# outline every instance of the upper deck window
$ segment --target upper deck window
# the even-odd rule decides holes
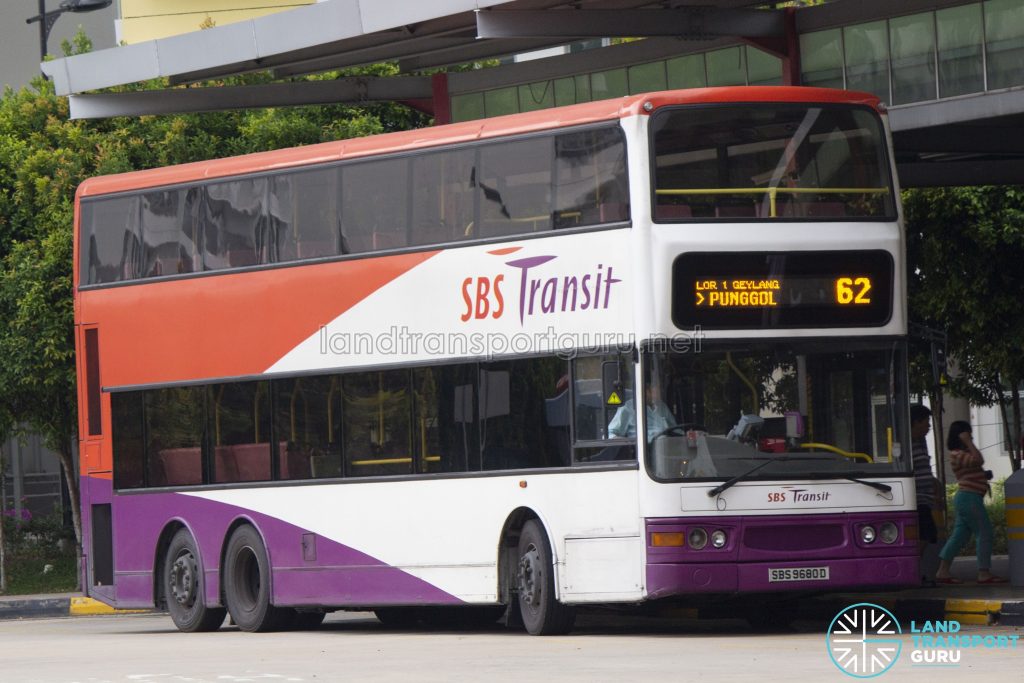
[[[654,219],[661,222],[685,220],[804,219],[830,220],[837,218],[880,219],[895,217],[895,207],[882,127],[876,114],[866,107],[798,105],[729,105],[668,109],[655,115],[652,122],[654,165]]]
[[[81,284],[93,285],[348,255],[515,236],[626,221],[630,218],[624,135],[619,127],[606,125],[400,154],[373,156],[349,162],[313,165],[267,174],[256,174],[84,199],[81,203]]]

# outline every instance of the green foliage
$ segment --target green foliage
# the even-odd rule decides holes
[[[956,358],[959,372],[952,389],[978,404],[990,404],[998,400],[1002,385],[1019,385],[1024,378],[1024,311],[1019,304],[1024,298],[1024,279],[1019,276],[1024,257],[1024,187],[975,187],[914,190],[904,193],[909,271],[908,275],[911,319],[949,332],[949,355]]]
[[[42,434],[48,445],[59,453],[66,471],[71,469],[71,446],[76,428],[72,273],[74,192],[81,182],[91,177],[417,127],[430,123],[427,117],[398,104],[340,105],[286,109],[262,109],[71,122],[67,99],[55,96],[52,84],[40,77],[21,90],[6,89],[0,98],[0,317],[5,323],[0,329],[0,438],[22,424]],[[315,76],[318,81],[347,76],[397,75],[397,66],[386,64]],[[241,86],[268,82],[267,74],[252,74],[223,81],[220,85]],[[83,34],[64,44],[65,55],[87,52],[92,46]],[[117,88],[121,91],[150,90],[168,87],[163,80]],[[77,508],[77,473],[67,471],[73,507]]]
[[[1020,271],[1024,258],[1024,187],[989,187],[922,189],[903,193],[907,235],[909,308],[911,320],[948,332],[948,356],[956,362],[956,370],[951,379],[950,390],[978,405],[999,404],[1013,426],[1020,409],[1018,389],[1024,382],[1024,288]],[[917,391],[931,388],[931,370],[927,347],[912,348],[912,382]],[[1010,454],[1013,469],[1020,468],[1020,451]],[[1011,435],[1010,443],[1020,443],[1020,432]]]
[[[7,578],[7,594],[14,595],[68,591],[76,590],[77,583],[77,563],[73,537],[69,535],[58,512],[45,516],[37,516],[26,522],[18,521],[9,516],[2,516],[7,552],[6,562]]]

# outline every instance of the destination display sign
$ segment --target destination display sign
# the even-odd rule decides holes
[[[708,329],[742,329],[882,326],[891,318],[893,293],[893,260],[887,252],[880,250],[796,252],[767,253],[763,252],[691,252],[679,256],[673,264],[672,318],[676,326],[685,329],[698,325]]]

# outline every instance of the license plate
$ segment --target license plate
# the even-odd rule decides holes
[[[810,581],[825,581],[829,580],[829,567],[823,567],[785,568],[769,568],[769,582]]]

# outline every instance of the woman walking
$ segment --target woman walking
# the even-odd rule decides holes
[[[1006,579],[994,575],[990,572],[993,531],[984,503],[984,496],[989,490],[990,473],[985,472],[983,456],[973,443],[970,424],[961,420],[951,423],[947,442],[951,466],[956,477],[958,489],[954,497],[955,525],[952,534],[940,552],[941,563],[936,575],[936,582],[940,584],[959,584],[963,582],[950,574],[953,559],[967,543],[973,533],[976,543],[977,569],[977,583],[982,584],[1006,583]]]

